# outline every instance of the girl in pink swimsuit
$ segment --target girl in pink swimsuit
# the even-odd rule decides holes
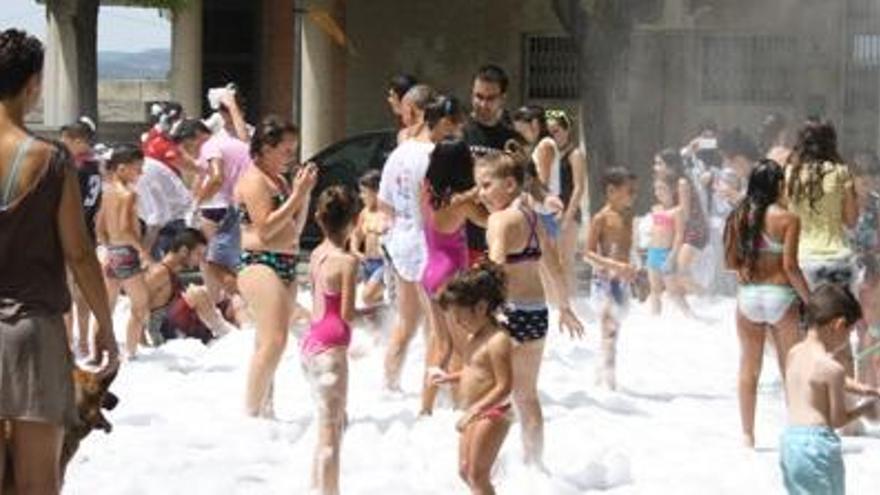
[[[313,315],[321,317],[313,321],[301,344],[302,364],[317,403],[318,439],[312,471],[312,491],[323,494],[338,494],[340,447],[346,416],[348,370],[347,351],[351,338],[350,323],[355,315],[355,290],[359,265],[356,257],[346,250],[346,244],[355,224],[357,200],[352,193],[340,186],[334,186],[325,190],[319,197],[315,217],[325,239],[312,253],[310,263],[310,277],[313,289]]]
[[[431,155],[422,196],[422,204],[427,252],[426,264],[422,276],[422,285],[430,301],[428,319],[431,330],[429,334],[427,358],[428,369],[452,367],[457,369],[459,360],[453,360],[453,344],[464,341],[455,337],[464,333],[454,331],[437,301],[442,288],[456,275],[467,268],[468,256],[465,226],[468,220],[478,225],[485,225],[488,213],[479,203],[475,193],[473,177],[473,158],[468,146],[461,140],[446,139],[437,143]],[[426,374],[422,397],[422,414],[431,414],[438,388]]]

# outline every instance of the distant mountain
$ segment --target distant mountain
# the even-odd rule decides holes
[[[152,49],[147,51],[135,52],[99,51],[98,56],[98,79],[167,79],[169,74],[171,65],[171,55],[169,49]]]

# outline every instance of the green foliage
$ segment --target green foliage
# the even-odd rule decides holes
[[[178,11],[184,9],[189,4],[189,0],[130,0],[128,3],[133,6],[149,8],[154,8],[165,9],[173,11]]]

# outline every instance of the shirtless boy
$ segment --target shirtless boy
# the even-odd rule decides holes
[[[495,494],[490,478],[491,470],[510,427],[510,396],[512,387],[511,338],[493,316],[506,300],[505,276],[501,267],[487,261],[478,266],[453,278],[440,296],[440,306],[450,314],[451,320],[468,334],[462,351],[463,367],[461,371],[446,375],[441,373],[436,379],[437,383],[459,382],[459,391],[465,413],[455,426],[461,434],[459,454],[459,473],[474,495]]]
[[[630,284],[635,278],[637,270],[629,261],[633,242],[633,217],[632,208],[635,200],[636,176],[626,168],[616,167],[607,171],[603,181],[607,204],[594,216],[589,229],[585,259],[594,269],[591,297],[596,314],[600,315],[602,332],[602,360],[596,381],[612,390],[616,388],[615,365],[617,336],[622,319],[628,310],[630,294]]]
[[[228,332],[234,327],[224,319],[213,302],[206,287],[194,285],[185,288],[180,277],[181,271],[198,269],[205,260],[208,241],[201,231],[189,228],[177,234],[173,240],[169,250],[159,263],[151,266],[146,272],[145,279],[149,294],[150,320],[149,325],[151,337],[155,342],[182,337],[196,338],[205,343]]]
[[[359,215],[357,225],[352,235],[351,244],[353,252],[361,258],[361,278],[363,283],[362,298],[365,306],[371,306],[381,303],[384,298],[384,286],[385,265],[381,250],[381,239],[385,229],[384,216],[380,213],[378,205],[378,192],[381,174],[378,170],[370,170],[359,179],[360,198],[364,205]]]
[[[853,409],[847,409],[845,398],[846,369],[833,356],[849,345],[850,331],[862,315],[858,301],[848,290],[832,284],[819,286],[811,295],[807,308],[807,316],[810,326],[805,339],[793,347],[788,356],[785,386],[789,425],[781,438],[781,464],[785,485],[789,494],[821,494],[842,495],[845,491],[845,477],[840,441],[834,431],[873,409],[878,393],[874,390],[872,399]]]
[[[105,278],[112,311],[121,288],[131,300],[131,314],[126,333],[125,352],[127,358],[134,358],[148,318],[148,292],[144,280],[142,263],[150,259],[148,252],[142,243],[137,212],[137,194],[134,190],[134,185],[142,170],[144,156],[140,148],[133,145],[121,145],[114,148],[107,162],[108,181],[104,189],[96,226],[98,242],[106,249],[106,267]]]

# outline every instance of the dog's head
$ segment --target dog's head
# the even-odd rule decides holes
[[[87,430],[98,429],[110,433],[112,426],[102,412],[102,409],[112,410],[118,404],[118,399],[108,388],[116,376],[116,372],[103,375],[76,368],[73,373],[76,405],[79,417],[84,426]]]

